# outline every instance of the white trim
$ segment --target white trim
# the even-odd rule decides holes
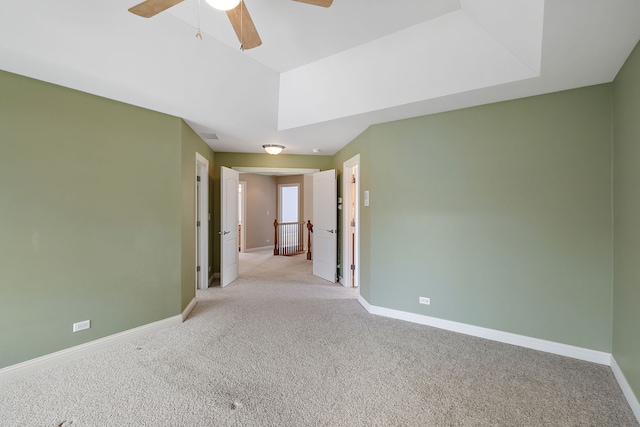
[[[640,403],[619,366],[615,360],[615,359],[612,355],[611,360],[611,368],[617,381],[621,388],[635,416],[640,424]]]
[[[359,290],[360,276],[360,204],[359,200],[360,184],[360,154],[358,154],[343,163],[342,180],[342,230],[338,230],[342,237],[342,252],[340,285],[347,287],[352,287],[351,279],[349,258],[349,248],[350,244],[349,239],[349,211],[348,206],[352,203],[350,187],[351,182],[348,178],[355,173],[356,182],[355,185],[355,219],[356,223],[355,232],[355,247],[354,252],[356,269],[354,280]]]
[[[582,360],[609,366],[611,365],[611,354],[604,352],[584,348],[540,339],[481,327],[407,312],[371,305],[359,295],[358,300],[369,313],[429,326],[504,343],[510,344],[532,349]]]
[[[195,296],[183,311],[182,314],[182,321],[184,322],[187,318],[195,306],[197,302]]]
[[[246,215],[247,193],[247,181],[239,181],[239,184],[242,189],[241,205],[242,207],[240,214],[241,222],[241,231],[240,252],[242,253],[246,252]]]
[[[311,174],[315,173],[320,172],[320,169],[310,168],[283,168],[261,167],[244,167],[234,166],[230,168],[241,173],[259,174],[275,176],[298,175]]]
[[[181,324],[182,320],[182,315],[177,315],[165,319],[144,325],[79,345],[65,349],[46,355],[0,369],[0,384],[8,381],[37,371],[55,366],[66,361],[73,360],[86,355],[112,346],[121,343],[129,341],[135,338],[159,331],[163,329]]]
[[[371,305],[359,294],[357,298],[358,301],[363,307],[367,312],[371,313]]]

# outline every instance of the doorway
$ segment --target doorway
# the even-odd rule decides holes
[[[246,252],[246,214],[247,192],[247,181],[239,181],[239,199],[238,197],[239,205],[238,209],[239,217],[239,252],[243,253]]]
[[[239,213],[235,214],[240,225],[236,231],[239,244],[235,249],[237,253],[241,254],[246,252],[251,253],[270,250],[273,254],[274,227],[272,222],[279,217],[278,201],[279,197],[278,180],[284,185],[290,184],[294,176],[298,175],[305,177],[297,187],[298,205],[297,215],[298,219],[312,220],[311,210],[312,184],[307,185],[307,175],[315,173],[320,169],[294,168],[231,167],[231,169],[240,173],[236,191],[239,200],[234,203]],[[265,182],[267,178],[271,180],[272,190],[265,191],[258,181]],[[221,196],[221,211],[226,211],[227,199]],[[221,261],[223,257],[227,247],[221,247]],[[307,244],[307,231],[305,226],[304,243]],[[272,202],[266,202],[267,198]],[[239,258],[239,264],[243,260]]]
[[[359,288],[360,278],[360,247],[359,242],[360,230],[359,226],[360,210],[359,202],[360,186],[359,188],[360,180],[359,173],[360,155],[358,154],[344,163],[343,168],[343,194],[344,202],[342,212],[343,237],[342,240],[342,263],[343,268],[341,269],[342,283],[345,287]]]

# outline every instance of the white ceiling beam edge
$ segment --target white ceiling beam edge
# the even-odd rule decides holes
[[[470,15],[464,8],[315,62],[281,74],[278,122],[280,130],[293,128],[436,98],[539,76],[543,22],[543,0],[519,0],[514,3],[526,3],[522,8],[516,6],[504,7],[503,0],[488,2],[486,9],[475,4]],[[508,48],[502,42],[502,38],[508,42]],[[518,35],[510,39],[509,34]]]

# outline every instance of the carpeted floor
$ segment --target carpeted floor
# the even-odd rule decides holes
[[[303,256],[277,257],[257,253],[243,256],[240,279],[223,289],[215,287],[197,293],[198,304],[185,323],[4,384],[0,390],[0,426],[446,426],[639,426],[608,367],[368,314],[356,301],[356,292],[311,276],[311,265]]]

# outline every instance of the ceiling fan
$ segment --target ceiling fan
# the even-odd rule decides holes
[[[263,43],[260,38],[243,0],[235,1],[231,0],[232,7],[226,9],[214,6],[213,1],[207,0],[213,6],[220,9],[225,10],[238,39],[242,50],[252,49],[259,46]],[[139,4],[128,9],[132,13],[142,17],[149,18],[185,0],[147,0]],[[333,0],[293,0],[299,2],[317,6],[326,7],[331,6]],[[228,0],[225,3],[230,3]]]

